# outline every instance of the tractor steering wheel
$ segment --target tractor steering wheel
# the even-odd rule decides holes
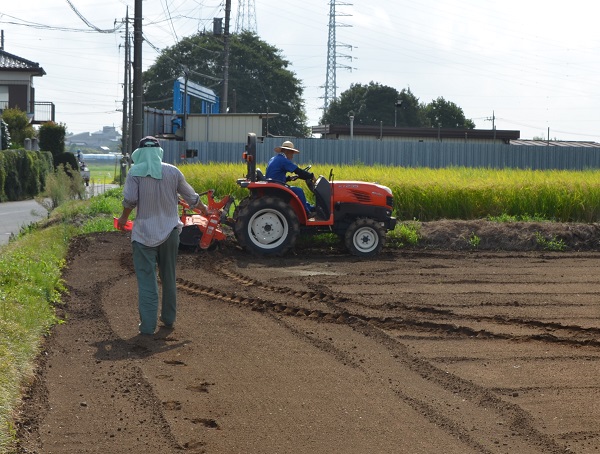
[[[309,190],[314,193],[315,185],[315,184],[314,180],[305,180],[305,182]],[[308,172],[311,169],[312,165],[308,165],[308,166],[303,169],[303,170]]]

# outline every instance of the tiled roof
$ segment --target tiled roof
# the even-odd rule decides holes
[[[20,57],[14,55],[4,51],[0,49],[0,71],[30,71],[36,73],[41,76],[46,74],[43,68],[39,66],[39,64]]]

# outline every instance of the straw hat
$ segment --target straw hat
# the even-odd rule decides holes
[[[294,148],[294,144],[290,141],[284,141],[282,145],[280,147],[276,147],[274,151],[278,153],[284,151],[284,150],[291,151],[294,153],[300,153],[300,151]]]

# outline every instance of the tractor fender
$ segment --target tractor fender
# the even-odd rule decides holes
[[[281,199],[291,207],[301,223],[305,223],[307,218],[304,207],[297,195],[292,191],[288,185],[271,180],[267,180],[251,183],[250,183],[247,188],[251,193],[251,197],[252,199],[264,197],[275,197]]]

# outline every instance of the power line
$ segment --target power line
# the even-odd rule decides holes
[[[176,64],[182,66],[183,64],[174,59],[167,54],[162,52],[159,48],[154,45],[147,39],[145,35],[144,36],[144,41],[153,49],[159,54],[163,55],[166,58]],[[210,79],[211,80],[220,81],[223,79],[212,76],[204,74],[198,72],[193,70],[189,70],[190,73],[198,76]]]
[[[0,23],[3,23],[11,25],[28,27],[28,28],[48,30],[55,31],[78,32],[83,33],[97,33],[99,30],[91,29],[83,29],[68,27],[64,27],[54,26],[28,21],[17,17],[2,13],[0,13]],[[119,30],[123,26],[120,25],[111,30],[105,30],[101,33],[113,33]],[[2,20],[3,17],[7,17],[13,19],[13,21]],[[20,22],[13,22],[18,21]]]
[[[179,42],[179,38],[178,37],[174,26],[173,21],[167,0],[165,0],[165,4],[166,10],[168,16],[168,20],[174,36],[176,42]]]
[[[110,30],[104,30],[97,27],[89,22],[75,7],[71,2],[70,0],[66,0],[69,5],[71,8],[80,19],[89,27],[97,32],[102,33],[113,33],[120,29],[121,28],[123,24],[119,24],[119,26],[114,28]]]

